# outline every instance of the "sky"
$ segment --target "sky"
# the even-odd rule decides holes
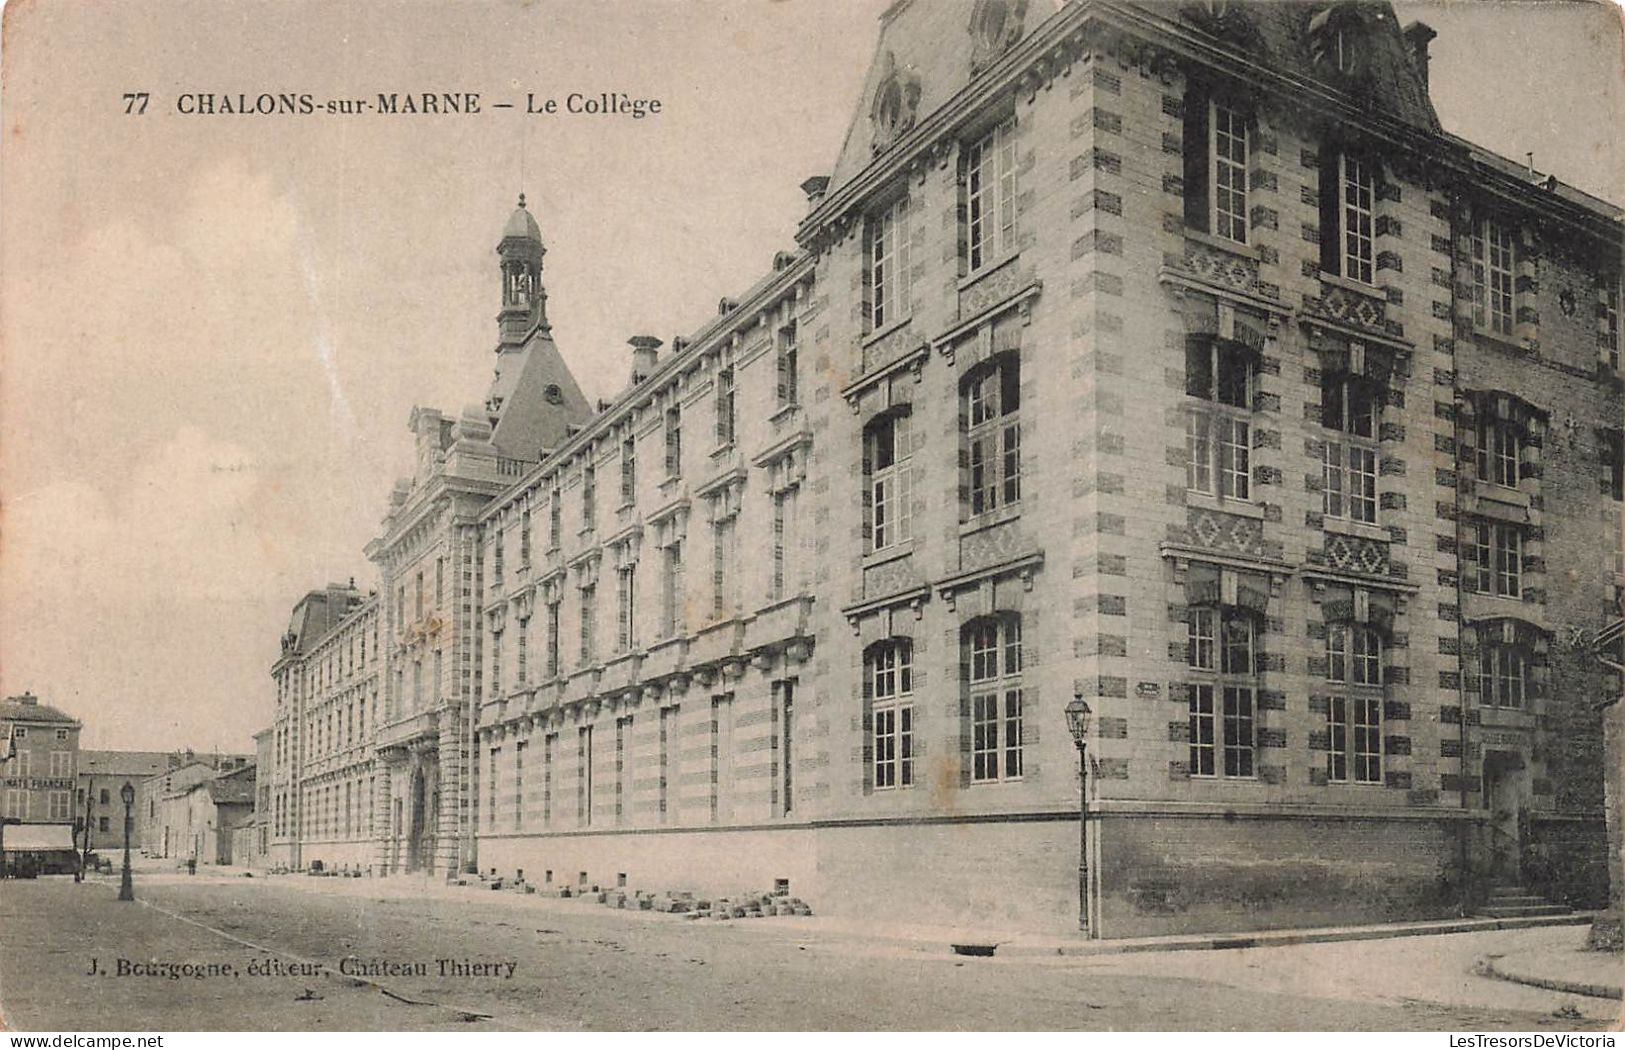
[[[7,4],[0,58],[0,691],[30,691],[84,720],[83,747],[245,749],[272,715],[271,668],[294,601],[328,581],[375,581],[361,548],[377,531],[393,479],[410,472],[409,410],[419,404],[454,412],[483,399],[492,366],[498,286],[494,245],[522,189],[548,245],[544,276],[555,337],[590,398],[614,394],[629,372],[628,336],[688,333],[767,270],[806,209],[799,182],[834,165],[888,0],[527,0],[520,2],[154,0]],[[1397,5],[1401,23],[1420,18],[1434,27],[1432,95],[1446,128],[1617,202],[1625,200],[1619,10],[1607,4],[1457,2]],[[183,116],[179,96],[309,92],[316,100],[375,97],[379,92],[471,92],[521,108],[472,116]],[[658,117],[527,115],[524,101],[572,92],[661,99]],[[123,93],[150,92],[147,112],[126,115]],[[919,0],[967,9],[969,0]]]

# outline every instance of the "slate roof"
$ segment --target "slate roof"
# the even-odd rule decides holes
[[[57,723],[79,725],[78,720],[54,707],[41,703],[23,703],[15,698],[8,698],[0,702],[0,721],[13,721],[27,723]]]
[[[148,777],[167,770],[171,754],[163,752],[83,750],[79,751],[79,771],[81,775]]]

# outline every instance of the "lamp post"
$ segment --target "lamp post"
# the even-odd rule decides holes
[[[1078,752],[1080,792],[1079,849],[1078,881],[1079,885],[1079,929],[1092,940],[1098,933],[1091,927],[1088,855],[1088,788],[1087,741],[1092,711],[1081,695],[1075,695],[1065,708],[1067,725]]]
[[[118,897],[119,901],[134,901],[131,867],[130,844],[133,822],[133,807],[136,793],[132,784],[126,781],[120,790],[120,797],[124,805],[125,812],[124,821],[124,842],[123,861],[120,892]]]

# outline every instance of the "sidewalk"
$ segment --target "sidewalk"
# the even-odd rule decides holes
[[[1090,940],[1071,933],[1050,934],[971,926],[894,923],[838,916],[784,916],[732,920],[729,925],[744,932],[863,941],[909,950],[1035,958],[1271,947],[1561,926],[1588,926],[1592,918],[1588,912],[1565,915],[1516,918],[1471,918],[1327,927]],[[464,886],[408,877],[345,879],[289,875],[255,876],[271,883],[311,892],[482,901],[501,907],[528,908],[556,912],[591,912],[638,922],[680,923],[694,920],[684,914],[609,908],[580,899],[491,889],[479,882]],[[162,881],[205,880],[242,881],[242,870],[210,866],[192,877],[182,873],[162,877]]]
[[[1617,1000],[1622,1000],[1622,986],[1625,982],[1625,957],[1616,952],[1586,951],[1582,935],[1569,945],[1486,956],[1483,962],[1483,970],[1490,975],[1511,982],[1568,993]]]

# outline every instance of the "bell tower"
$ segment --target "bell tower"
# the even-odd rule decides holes
[[[538,325],[544,332],[549,328],[545,313],[546,293],[541,280],[542,263],[545,250],[538,225],[526,206],[525,195],[521,193],[515,210],[508,221],[496,250],[499,256],[502,279],[501,307],[498,317],[501,347],[516,346]]]

